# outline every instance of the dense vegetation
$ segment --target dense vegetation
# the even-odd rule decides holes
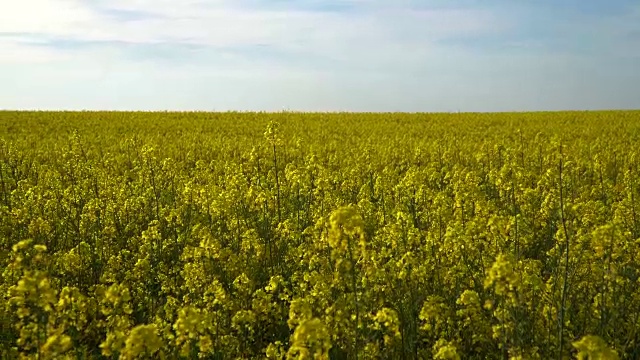
[[[433,359],[636,359],[640,357],[640,112],[596,112],[467,114],[130,113],[0,112],[0,320],[0,358],[174,358],[231,359],[236,358]]]

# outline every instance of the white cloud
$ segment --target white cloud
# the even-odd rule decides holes
[[[69,0],[21,0],[19,1],[5,1],[0,4],[0,33],[4,32],[15,33],[41,33],[61,35],[74,35],[87,28],[87,25],[99,19],[90,9],[83,5],[81,1]]]
[[[137,43],[141,44],[178,43],[193,44],[216,47],[234,47],[261,44],[273,46],[285,51],[305,52],[342,60],[352,59],[359,54],[368,57],[389,57],[389,53],[401,53],[404,57],[413,53],[420,55],[423,47],[430,45],[432,41],[452,36],[475,34],[495,29],[497,23],[488,12],[472,10],[453,10],[414,11],[399,7],[381,6],[372,1],[362,12],[354,13],[273,10],[239,7],[232,1],[212,1],[124,0],[87,2],[78,0],[23,0],[19,2],[6,2],[0,6],[0,32],[19,33],[45,35],[50,38],[62,38],[68,40]],[[107,10],[151,15],[130,21],[118,21]]]

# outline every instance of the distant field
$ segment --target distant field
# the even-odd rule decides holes
[[[297,359],[483,359],[640,358],[640,111],[474,114],[166,113],[72,112],[0,112],[0,345],[0,358],[74,359],[78,358]]]

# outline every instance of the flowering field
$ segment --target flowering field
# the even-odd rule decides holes
[[[0,112],[0,358],[67,359],[85,358],[132,359],[284,359],[640,359],[640,112],[596,112],[473,114],[135,113]]]

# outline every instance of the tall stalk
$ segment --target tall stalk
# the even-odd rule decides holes
[[[275,176],[276,184],[277,196],[276,201],[278,217],[279,224],[282,220],[281,213],[281,205],[280,207],[281,202],[280,197],[281,199],[280,188],[278,171],[277,154],[275,141],[272,145],[273,153],[273,157]]]
[[[568,286],[569,261],[570,241],[569,235],[567,231],[564,200],[563,166],[562,147],[561,150],[561,154],[559,166],[560,206],[562,224],[565,237],[565,245],[564,270],[563,283],[561,297],[561,305],[559,315],[559,335],[558,333],[559,340],[558,359],[562,360],[563,348],[564,343],[563,338],[566,301]]]

